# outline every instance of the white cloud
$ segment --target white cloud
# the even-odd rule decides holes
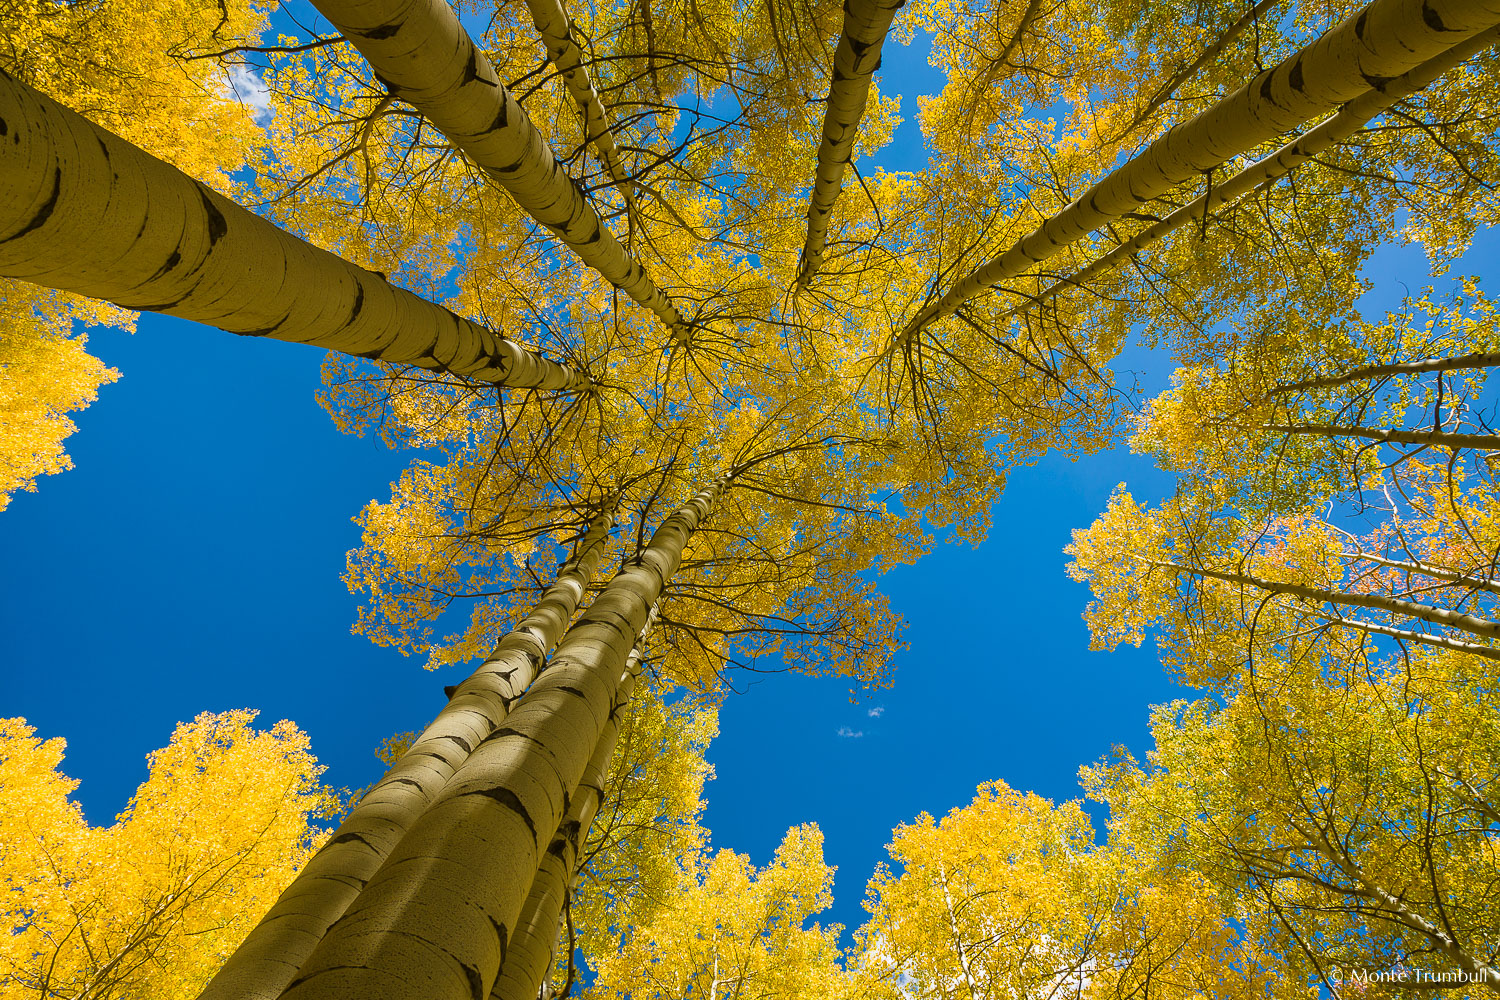
[[[259,75],[249,66],[242,64],[235,64],[228,67],[229,88],[233,98],[251,110],[254,120],[261,125],[268,123],[271,113],[269,102],[269,90]]]
[[[877,719],[881,717],[885,710],[884,706],[877,706],[868,710],[867,714],[868,717]]]
[[[837,731],[837,735],[843,738],[862,738],[864,734],[862,731],[857,731],[852,729],[848,726],[841,726]]]

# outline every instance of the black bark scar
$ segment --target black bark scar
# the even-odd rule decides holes
[[[208,189],[199,182],[198,187],[207,217],[209,244],[211,248],[227,234],[227,221],[223,215],[211,199]]]
[[[474,791],[466,794],[488,797],[517,814],[523,820],[531,834],[534,842],[536,838],[536,828],[533,821],[524,805],[511,789],[500,786],[494,788]]]
[[[374,850],[374,846],[365,838],[357,833],[351,832],[347,832],[334,837],[328,842],[328,846],[332,846],[337,844],[357,841]]]
[[[38,228],[44,224],[54,211],[60,195],[61,169],[59,165],[54,170],[54,182],[52,191],[46,202],[41,206],[31,220],[20,230],[2,242],[8,242],[17,239]]]
[[[180,253],[174,250],[161,267],[146,280],[150,281],[161,277],[174,268],[181,261],[181,257]]]

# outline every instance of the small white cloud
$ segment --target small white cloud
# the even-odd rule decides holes
[[[837,735],[843,738],[862,738],[864,734],[862,731],[857,731],[852,729],[848,726],[841,726],[837,731]]]
[[[234,99],[251,110],[254,120],[259,124],[265,124],[270,120],[269,90],[259,75],[249,65],[235,64],[228,67],[229,88]]]
[[[877,719],[881,717],[885,710],[884,706],[877,706],[868,710],[867,714],[868,717]]]

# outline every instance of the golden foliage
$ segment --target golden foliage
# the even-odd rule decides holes
[[[91,826],[68,796],[78,785],[59,772],[65,741],[39,738],[22,719],[0,720],[0,784],[9,805],[0,819],[0,883],[3,887],[5,935],[0,940],[0,995],[6,998],[140,996],[189,999],[197,993],[307,858],[323,832],[310,822],[337,805],[336,795],[316,782],[320,772],[302,732],[285,720],[262,732],[252,728],[256,713],[242,710],[202,716],[178,726],[169,745],[148,756],[150,774],[112,826]]]

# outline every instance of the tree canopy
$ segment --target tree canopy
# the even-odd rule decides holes
[[[202,717],[181,729],[116,827],[93,829],[70,803],[57,740],[7,722],[4,788],[25,812],[4,828],[13,988],[48,995],[244,998],[629,996],[1313,996],[1370,984],[1421,995],[1422,980],[1500,992],[1496,662],[1500,660],[1500,443],[1488,373],[1500,363],[1494,306],[1477,276],[1447,276],[1497,214],[1500,7],[1492,0],[1372,0],[1368,3],[925,0],[451,4],[437,0],[220,1],[215,7],[97,0],[0,6],[0,501],[67,467],[73,413],[119,374],[88,354],[82,330],[153,312],[328,350],[320,402],[344,432],[375,435],[410,460],[387,499],[365,505],[343,579],[361,603],[355,631],[433,666],[477,664],[431,723],[387,745],[388,774],[337,811],[295,726],[255,733],[252,712]],[[712,846],[700,819],[716,705],[743,672],[777,669],[885,687],[904,639],[878,578],[949,536],[981,543],[1010,474],[1054,454],[1080,461],[1128,442],[1177,477],[1174,496],[1143,504],[1124,485],[1067,549],[1097,647],[1156,640],[1164,665],[1197,696],[1153,710],[1154,751],[1085,766],[1082,789],[1105,817],[988,782],[971,805],[897,829],[852,946],[814,919],[830,902],[819,829],[794,828],[769,866]],[[1435,283],[1384,315],[1366,315],[1362,267],[1391,243],[1419,244]],[[943,84],[911,107],[881,88],[881,54],[921,37]],[[1170,389],[1146,400],[1114,370],[1137,342],[1177,369]],[[898,169],[883,157],[905,114],[919,125],[926,164]]]

